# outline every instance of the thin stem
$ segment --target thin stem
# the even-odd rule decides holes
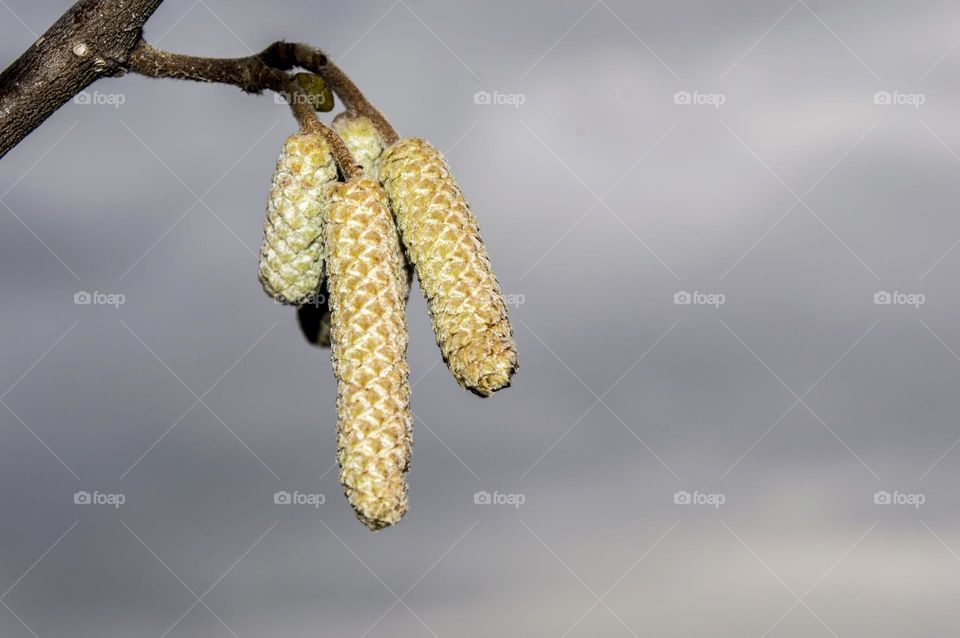
[[[148,77],[182,79],[213,83],[221,83],[234,85],[249,93],[261,93],[264,89],[278,87],[276,80],[277,72],[264,63],[256,56],[237,58],[219,58],[199,57],[168,52],[158,49],[141,39],[131,52],[128,64],[129,70]]]
[[[183,79],[204,82],[229,84],[237,86],[246,92],[259,94],[264,90],[271,90],[283,95],[299,125],[302,132],[320,134],[328,142],[341,172],[346,180],[363,172],[355,163],[347,147],[337,134],[319,120],[305,93],[292,79],[285,69],[268,65],[262,57],[257,55],[240,58],[211,58],[186,55],[159,50],[142,39],[131,53],[128,65],[130,71],[149,77]]]
[[[393,145],[399,139],[399,135],[386,119],[367,99],[347,74],[327,58],[327,63],[318,67],[314,72],[321,76],[338,96],[347,108],[369,118],[380,135],[385,146]]]
[[[370,103],[352,80],[320,49],[301,43],[290,43],[279,41],[269,46],[259,55],[260,59],[273,67],[288,69],[297,65],[322,77],[341,100],[346,108],[370,119],[380,135],[385,145],[391,145],[399,139],[399,135],[384,116]]]
[[[306,94],[300,86],[296,84],[288,73],[277,71],[283,77],[283,83],[279,92],[284,96],[300,126],[301,132],[306,133],[317,134],[323,137],[330,147],[344,180],[362,176],[363,171],[361,166],[357,164],[347,146],[338,134],[319,120]]]

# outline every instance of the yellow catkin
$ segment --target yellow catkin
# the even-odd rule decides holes
[[[384,148],[381,138],[372,121],[366,117],[345,112],[338,115],[333,122],[333,126],[347,146],[356,162],[362,166],[365,176],[374,180],[378,180],[380,161]],[[408,299],[412,278],[412,269],[406,260],[402,246],[398,241],[399,258],[407,271],[405,280],[404,298]]]
[[[380,136],[371,120],[365,116],[344,112],[335,117],[332,124],[334,129],[345,143],[355,160],[363,169],[365,176],[376,180],[379,167],[379,160],[384,148]],[[307,337],[310,342],[321,347],[330,347],[330,325],[331,315],[328,304],[323,300],[318,317],[314,317],[316,311],[311,310],[301,315],[301,327],[304,327],[304,320],[308,321],[313,329]],[[398,259],[404,264],[405,276],[403,280],[404,299],[408,299],[412,278],[412,269],[407,262],[402,250],[402,246],[399,241],[395,243],[398,251]],[[320,292],[325,295],[325,286]]]
[[[332,123],[334,129],[345,143],[356,162],[362,166],[365,175],[375,180],[377,176],[378,163],[383,151],[382,141],[371,120],[367,117],[344,112],[337,116]]]
[[[287,138],[277,164],[269,197],[259,264],[259,279],[266,293],[280,302],[298,305],[317,291],[323,274],[323,211],[322,203],[324,192],[337,178],[337,169],[330,148],[320,135],[298,133]]]
[[[332,187],[325,202],[325,231],[327,258],[327,283],[331,311],[332,363],[338,383],[338,456],[342,486],[359,519],[372,530],[395,524],[407,510],[407,489],[405,476],[410,460],[412,441],[408,378],[406,321],[404,316],[403,265],[398,259],[398,238],[385,194],[379,185],[368,178],[356,178]]]
[[[517,353],[505,303],[481,238],[476,220],[442,155],[426,141],[415,137],[398,141],[386,150],[380,160],[379,178],[388,195],[407,254],[416,271],[429,308],[438,344],[452,374],[462,386],[481,396],[487,396],[508,385],[517,365]]]

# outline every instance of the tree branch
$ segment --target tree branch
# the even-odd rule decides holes
[[[145,42],[141,42],[130,56],[130,70],[152,77],[169,77],[207,82],[232,84],[247,92],[258,93],[265,89],[278,90],[270,84],[276,71],[288,71],[298,66],[322,77],[341,100],[346,108],[371,119],[387,146],[400,138],[388,121],[365,97],[353,81],[320,50],[307,44],[279,41],[272,44],[259,54],[238,58],[205,58],[169,53],[154,48]]]
[[[237,58],[214,58],[185,55],[160,50],[141,39],[129,56],[128,70],[151,78],[169,78],[235,85],[246,92],[258,94],[265,90],[272,90],[284,96],[303,132],[321,134],[329,144],[342,174],[348,179],[361,173],[362,169],[356,165],[349,150],[339,136],[319,120],[307,96],[284,69],[270,67],[260,55]]]
[[[385,145],[390,145],[398,140],[399,136],[387,120],[367,99],[351,79],[322,51],[307,44],[279,41],[271,45],[257,56],[266,63],[275,68],[289,69],[299,66],[322,77],[337,95],[347,108],[370,119],[381,136]]]
[[[369,118],[388,146],[400,137],[383,115],[367,100],[351,79],[319,49],[302,43],[275,42],[259,54],[238,58],[208,58],[171,53],[157,49],[142,39],[142,26],[163,0],[78,0],[44,35],[0,75],[0,158],[62,105],[99,78],[122,74],[127,70],[151,77],[164,77],[234,85],[249,93],[272,90],[284,95],[303,131],[319,133],[328,140],[345,178],[358,173],[349,152],[338,135],[320,122],[301,89],[292,81],[288,71],[298,66],[322,77],[349,110]]]
[[[164,0],[79,0],[55,24],[12,64],[0,74],[0,157],[2,157],[62,105],[99,78],[123,73],[129,54],[141,37],[143,25]]]
[[[212,83],[222,83],[237,86],[247,93],[260,94],[264,89],[278,90],[282,88],[278,82],[281,69],[270,67],[256,55],[238,58],[220,58],[200,57],[169,52],[158,49],[141,39],[131,51],[127,66],[128,70],[148,77],[181,79]]]

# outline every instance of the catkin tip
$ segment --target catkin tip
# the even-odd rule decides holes
[[[365,175],[376,179],[376,175],[379,159],[383,151],[383,145],[380,137],[370,119],[363,116],[345,112],[340,114],[333,120],[332,125],[350,151],[353,158],[363,169]]]
[[[407,504],[406,489],[404,489],[402,498],[397,498],[393,495],[389,498],[382,500],[371,499],[370,495],[364,495],[359,498],[351,498],[351,494],[347,491],[347,496],[359,521],[372,531],[378,531],[394,525],[400,521],[407,511]]]
[[[503,359],[497,359],[494,365],[481,372],[463,386],[480,397],[489,397],[498,391],[510,387],[512,376],[518,368],[517,360]]]

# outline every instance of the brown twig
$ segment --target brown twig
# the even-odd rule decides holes
[[[367,100],[351,79],[317,48],[301,43],[274,42],[259,54],[237,58],[210,58],[171,53],[157,49],[142,39],[142,26],[163,0],[79,0],[32,47],[0,74],[0,158],[62,105],[99,78],[131,71],[150,77],[164,77],[234,85],[251,94],[271,90],[285,95],[302,130],[319,133],[328,140],[345,178],[359,173],[346,147],[337,135],[318,120],[301,89],[293,84],[287,71],[301,67],[322,77],[350,111],[369,117],[387,145],[399,139],[397,133],[382,114]]]
[[[262,54],[238,58],[211,58],[186,55],[159,50],[142,39],[130,54],[127,68],[132,72],[155,78],[171,78],[234,85],[249,93],[260,93],[265,90],[272,90],[283,96],[288,103],[303,133],[315,133],[323,136],[330,146],[343,176],[346,180],[363,172],[355,163],[349,150],[337,134],[319,120],[306,94],[292,79],[286,68],[275,67],[268,64]]]
[[[363,174],[363,168],[356,163],[349,149],[338,134],[319,120],[307,95],[286,72],[281,72],[283,79],[283,84],[280,91],[287,101],[303,133],[316,133],[323,137],[331,148],[336,162],[345,181]]]
[[[136,73],[150,77],[192,80],[201,82],[231,84],[237,86],[246,92],[258,94],[268,88],[279,88],[277,69],[271,68],[256,56],[237,58],[220,58],[200,57],[169,52],[158,49],[141,39],[130,53],[127,69]]]
[[[369,118],[381,136],[385,145],[394,144],[399,138],[396,131],[382,114],[370,103],[352,80],[322,51],[307,44],[280,41],[272,44],[256,57],[272,67],[286,69],[301,67],[322,77],[341,100],[346,108]]]

